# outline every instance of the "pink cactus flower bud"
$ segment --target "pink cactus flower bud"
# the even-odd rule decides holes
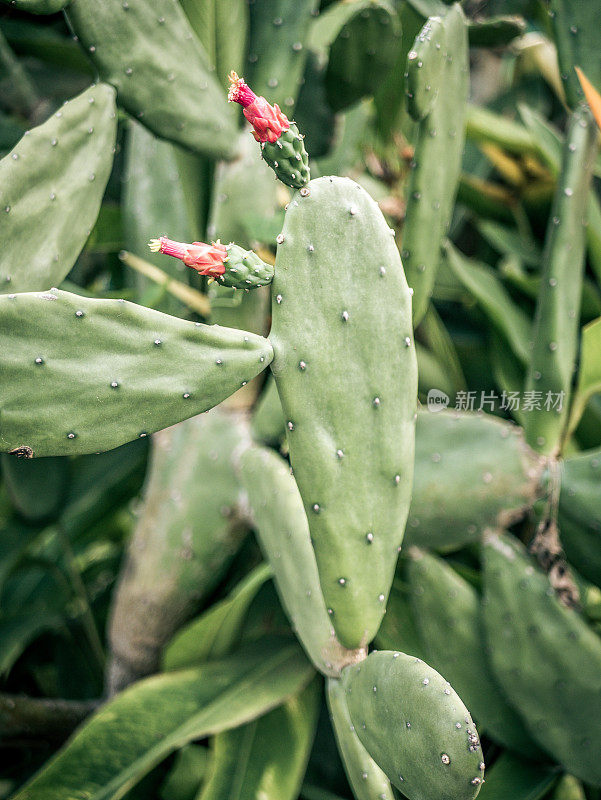
[[[158,252],[181,259],[186,265],[196,270],[200,274],[215,278],[225,274],[225,262],[228,255],[226,247],[218,241],[211,244],[196,242],[189,244],[178,242],[163,236],[157,239],[152,239],[149,244],[151,251]]]
[[[244,116],[254,127],[253,136],[260,143],[273,143],[281,136],[282,132],[289,129],[290,123],[288,119],[277,104],[271,105],[264,97],[256,95],[244,81],[233,70],[229,76],[231,84],[228,94],[228,101],[238,103],[243,106]]]

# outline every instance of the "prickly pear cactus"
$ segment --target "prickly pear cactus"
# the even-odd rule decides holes
[[[292,465],[307,514],[324,596],[333,624],[341,643],[350,649],[366,645],[375,636],[383,615],[410,501],[412,483],[417,370],[411,323],[411,301],[395,242],[378,207],[362,188],[349,179],[326,177],[315,180],[292,198],[278,242],[275,276],[272,286],[272,329],[269,337],[276,353],[272,368],[284,411]]]
[[[338,641],[326,610],[305,513],[297,487],[286,462],[269,449],[255,447],[245,452],[241,459],[241,477],[248,494],[252,517],[263,552],[273,568],[276,585],[292,624],[308,655],[318,669],[324,674],[339,678],[342,667],[365,657],[365,650],[346,650]],[[272,503],[266,504],[264,500],[266,492],[272,493]]]
[[[349,714],[345,692],[342,682],[337,680],[327,680],[327,699],[333,728],[348,779],[357,800],[372,800],[373,796],[383,800],[392,800],[393,795],[389,780],[385,774],[373,760],[362,744],[353,725]]]
[[[410,800],[431,800],[434,796],[456,800],[469,799],[477,796],[484,778],[484,766],[478,733],[468,711],[450,685],[441,675],[420,660],[402,653],[389,651],[374,651],[362,663],[345,669],[342,678],[348,710],[357,735],[374,760],[383,770],[393,784]]]
[[[587,199],[596,144],[597,130],[587,108],[580,108],[571,115],[564,145],[562,169],[545,240],[544,269],[532,336],[532,351],[525,386],[525,391],[540,392],[547,402],[526,417],[525,430],[528,443],[542,453],[558,454],[568,414],[572,380],[578,346],[578,327],[584,266]]]
[[[0,162],[0,235],[4,244],[0,266],[0,292],[20,292],[47,288],[60,282],[71,269],[95,223],[113,162],[116,131],[115,91],[106,84],[97,84],[66,103],[43,124],[29,131]]]
[[[525,443],[523,430],[514,424],[486,414],[440,411],[433,413],[423,410],[417,415],[414,484],[405,544],[445,551],[449,551],[479,540],[487,527],[506,526],[523,517],[537,500],[546,495],[546,462]]]
[[[600,731],[597,722],[601,714],[601,642],[576,611],[563,607],[553,592],[546,576],[536,568],[520,543],[514,537],[491,534],[484,546],[484,622],[493,670],[508,699],[524,720],[533,738],[571,773],[596,786],[601,785],[601,765],[592,754],[600,752]]]
[[[428,662],[452,681],[453,686],[467,703],[478,722],[494,740],[522,755],[541,757],[541,752],[529,737],[520,718],[509,706],[493,677],[482,644],[480,599],[475,589],[440,558],[413,550],[409,564],[409,576],[413,614],[426,651]]]
[[[235,152],[236,132],[232,117],[228,112],[219,84],[210,70],[207,56],[189,24],[182,8],[171,0],[106,0],[101,4],[88,0],[72,0],[67,11],[67,18],[101,77],[116,88],[119,105],[156,134],[195,151],[215,157],[231,158]],[[185,47],[185,58],[181,57]]]
[[[562,544],[569,560],[579,571],[585,577],[597,585],[601,585],[601,548],[599,544],[601,540],[601,496],[599,490],[601,475],[601,451],[596,449],[565,459],[561,479],[561,490],[559,500],[559,522]]]
[[[240,519],[241,487],[236,478],[237,456],[250,441],[245,419],[235,413],[214,409],[206,414],[192,418],[153,436],[153,452],[145,494],[145,503],[128,550],[128,561],[115,595],[109,629],[111,661],[107,679],[107,691],[112,695],[130,683],[158,670],[162,649],[171,636],[218,583],[248,530]]]
[[[0,403],[0,443],[4,451],[22,450],[30,456],[94,453],[149,434],[213,407],[268,366],[273,355],[270,343],[262,337],[240,331],[185,321],[123,301],[89,299],[55,289],[45,293],[29,293],[0,296],[0,349],[11,353],[10,365],[6,365],[7,390]],[[67,349],[73,355],[67,360],[62,356]]]
[[[410,112],[419,123],[419,131],[414,154],[409,185],[405,224],[402,235],[402,256],[409,283],[414,290],[414,324],[418,324],[425,313],[433,287],[440,256],[440,247],[450,222],[461,164],[464,139],[464,120],[469,87],[467,28],[464,13],[456,2],[443,16],[429,19],[416,39],[407,61],[407,89]]]

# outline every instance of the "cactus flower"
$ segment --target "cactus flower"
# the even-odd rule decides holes
[[[186,265],[196,270],[202,275],[214,278],[222,276],[225,272],[225,262],[228,256],[226,247],[218,241],[211,244],[196,242],[189,244],[178,242],[163,236],[157,239],[153,239],[148,243],[151,251],[158,252],[181,259]]]
[[[233,70],[229,76],[231,84],[228,94],[228,101],[238,103],[243,106],[244,115],[254,128],[253,135],[256,141],[262,143],[268,142],[272,144],[278,140],[282,133],[290,128],[290,123],[287,117],[281,110],[277,104],[271,105],[264,97],[256,95],[244,81]]]

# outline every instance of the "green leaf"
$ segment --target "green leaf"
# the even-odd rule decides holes
[[[54,458],[42,460],[18,459],[1,453],[0,460],[4,480],[11,499],[19,514],[30,522],[36,522],[55,517],[63,503],[69,481],[69,461],[64,458]]]
[[[536,267],[540,266],[542,253],[534,237],[527,237],[522,233],[490,220],[479,220],[476,224],[479,232],[498,252],[508,256],[514,256],[524,263]]]
[[[73,462],[72,476],[64,508],[61,513],[60,524],[68,535],[92,526],[122,503],[136,494],[141,489],[145,474],[149,440],[143,439],[134,441],[106,453],[82,456]]]
[[[66,104],[44,123],[28,132],[0,163],[0,238],[3,243],[0,265],[0,291],[16,292],[41,290],[57,284],[68,274],[94,226],[112,165],[116,131],[116,119],[113,89],[103,83],[90,88]]]
[[[531,325],[528,316],[512,299],[505,289],[493,270],[485,264],[468,259],[448,241],[446,247],[447,260],[450,267],[469,292],[477,301],[490,321],[505,338],[516,356],[525,364],[528,362],[530,352],[529,347]]]
[[[184,747],[178,752],[173,766],[167,778],[162,785],[160,791],[160,800],[194,800],[200,785],[206,774],[209,762],[209,751],[205,746],[191,744]]]
[[[8,614],[0,614],[0,675],[4,676],[8,674],[17,660],[29,645],[33,641],[42,633],[60,627],[64,622],[60,614],[55,610],[46,610],[38,608],[34,611],[29,610],[20,613]]]
[[[479,794],[479,800],[533,800],[540,800],[548,791],[558,777],[557,769],[546,765],[522,759],[508,752],[503,752],[487,773],[485,782]]]
[[[321,682],[315,678],[308,686],[284,704],[263,717],[240,728],[219,734],[214,741],[214,758],[211,775],[198,799],[199,800],[296,800],[304,775],[315,732],[321,697]]]
[[[38,774],[15,795],[13,800],[64,800],[68,797],[84,797],[88,800],[117,800],[170,753],[191,741],[213,735],[248,722],[274,708],[294,695],[308,683],[314,673],[297,645],[263,641],[225,660],[194,669],[155,676],[135,684],[100,709]]]
[[[237,639],[250,605],[263,585],[271,576],[271,568],[266,564],[261,564],[249,573],[226,598],[210,607],[206,612],[179,631],[166,648],[163,659],[163,669],[171,671],[202,663],[209,660],[221,657],[228,653]]]
[[[123,301],[90,299],[56,290],[43,294],[0,295],[0,365],[5,386],[0,404],[0,449],[30,448],[34,456],[89,453],[108,449],[166,427],[215,406],[264,369],[273,359],[271,344],[262,337],[240,331],[188,322]]]
[[[582,331],[580,362],[577,387],[570,416],[569,431],[574,432],[581,418],[587,403],[593,394],[601,392],[601,317],[585,326]]]

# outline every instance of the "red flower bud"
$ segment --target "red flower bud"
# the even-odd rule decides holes
[[[228,77],[231,83],[227,98],[231,102],[236,102],[243,106],[244,115],[254,128],[253,135],[256,141],[263,143],[267,142],[274,143],[281,135],[283,131],[288,130],[290,123],[286,115],[282,112],[277,104],[271,105],[264,97],[255,95],[248,85],[233,70]]]
[[[225,274],[225,261],[228,255],[226,247],[218,241],[211,244],[196,242],[187,244],[171,240],[165,236],[151,240],[148,247],[154,252],[158,252],[181,259],[186,265],[196,270],[201,274],[215,278]]]

